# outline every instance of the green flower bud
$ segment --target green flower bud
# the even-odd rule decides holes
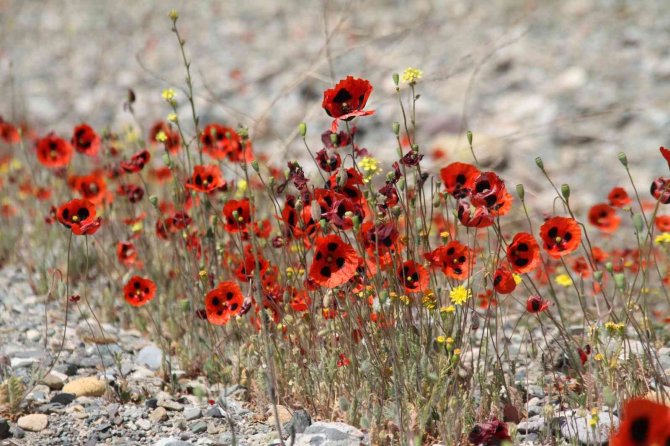
[[[392,77],[393,81],[396,86],[396,88],[399,84],[399,74],[397,73],[393,73]]]
[[[633,215],[633,224],[635,229],[638,234],[641,234],[643,230],[644,224],[643,219],[641,214],[637,213]]]
[[[567,184],[563,184],[561,187],[561,191],[563,198],[567,201],[569,200],[570,194],[570,186]]]
[[[624,167],[626,167],[628,166],[628,162],[626,154],[624,152],[620,152],[617,156],[619,160]]]
[[[304,138],[306,136],[307,130],[307,126],[305,122],[301,122],[298,127],[299,132],[300,136]]]
[[[536,165],[542,170],[544,170],[544,166],[543,161],[541,158],[542,157],[536,157],[535,160]]]
[[[259,171],[259,166],[258,161],[254,159],[251,163],[252,167],[257,174]]]
[[[599,270],[594,272],[594,278],[599,284],[602,280],[603,274],[603,272]]]
[[[473,135],[472,131],[468,130],[466,134],[469,145],[472,146],[473,142]]]
[[[606,262],[605,265],[604,264],[606,270],[610,273],[614,272],[613,271],[613,266],[612,262]]]
[[[157,207],[158,203],[158,197],[154,195],[151,195],[149,198],[150,203],[155,207]]]
[[[395,136],[398,136],[400,132],[400,123],[398,122],[393,122],[392,127],[393,132]]]
[[[516,187],[516,191],[518,196],[523,203],[525,196],[525,190],[523,184],[517,184]]]
[[[625,285],[626,285],[625,281],[625,277],[623,273],[617,273],[612,277],[614,277],[615,285],[617,289],[617,290],[621,291],[625,290]]]

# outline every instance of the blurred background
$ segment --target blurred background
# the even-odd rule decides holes
[[[377,109],[376,115],[359,120],[360,143],[381,159],[392,160],[396,155],[391,123],[402,118],[391,75],[411,66],[424,70],[418,89],[418,141],[427,153],[442,148],[447,158],[426,160],[433,172],[452,160],[470,160],[464,130],[474,131],[475,151],[507,181],[509,189],[523,181],[529,194],[542,198],[551,195],[532,160],[540,155],[557,183],[570,182],[576,199],[587,204],[603,201],[612,186],[625,185],[625,173],[615,157],[619,151],[626,151],[641,190],[646,191],[651,177],[667,173],[657,147],[670,144],[670,14],[665,1],[623,0],[452,0],[360,1],[254,0],[50,1],[0,0],[0,114],[9,121],[28,120],[41,135],[51,129],[68,136],[75,124],[85,121],[100,129],[107,127],[119,132],[135,120],[124,107],[130,88],[136,94],[135,114],[144,131],[171,111],[161,98],[162,88],[177,89],[182,120],[191,115],[182,90],[186,74],[168,13],[174,7],[180,14],[178,24],[193,71],[197,110],[204,124],[214,121],[250,127],[256,148],[283,164],[290,158],[304,158],[302,143],[295,138],[297,123],[307,121],[311,148],[319,150],[319,136],[331,122],[320,107],[323,91],[348,74],[369,79],[375,87],[368,108]]]

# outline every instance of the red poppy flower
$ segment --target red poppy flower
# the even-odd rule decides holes
[[[652,182],[650,189],[651,195],[663,204],[667,204],[670,203],[670,178],[664,177],[659,177]]]
[[[341,165],[341,158],[339,153],[335,152],[329,153],[326,149],[322,149],[316,153],[315,159],[317,164],[323,171],[328,172],[333,172],[337,170]]]
[[[610,205],[617,207],[624,207],[630,204],[632,200],[628,195],[625,189],[618,187],[614,187],[608,195],[608,200]]]
[[[332,234],[319,238],[315,241],[315,255],[309,273],[309,277],[321,286],[328,288],[333,288],[347,282],[355,275],[359,262],[359,257],[353,247],[342,240],[336,235]]]
[[[88,124],[82,123],[74,128],[71,143],[75,150],[78,152],[88,156],[95,156],[99,150],[101,142],[100,138],[94,130]]]
[[[107,186],[103,176],[102,171],[97,171],[85,176],[76,176],[71,178],[69,182],[74,190],[75,190],[85,199],[96,205],[100,204],[104,201],[108,194],[107,190]]]
[[[396,276],[403,286],[406,292],[410,293],[423,291],[427,289],[429,285],[429,275],[427,270],[420,264],[411,260],[403,263],[398,269],[396,273]]]
[[[526,310],[531,313],[539,313],[544,311],[548,309],[550,304],[549,301],[545,300],[538,296],[533,295],[528,298],[526,304]]]
[[[205,309],[208,321],[213,324],[218,325],[224,325],[228,323],[230,319],[240,313],[244,303],[244,298],[238,284],[231,281],[227,281],[221,283],[207,294],[205,298]]]
[[[635,398],[626,402],[622,409],[623,417],[618,430],[610,439],[610,446],[650,446],[655,445],[662,446],[670,444],[670,407],[666,406],[662,404],[641,398]]]
[[[321,216],[329,222],[338,228],[346,230],[353,228],[354,225],[352,216],[357,216],[361,222],[365,219],[365,209],[359,204],[350,199],[344,195],[328,189],[316,189],[314,194],[321,210]]]
[[[659,149],[663,157],[667,162],[669,167],[670,167],[670,150],[666,148],[661,146]]]
[[[130,161],[121,161],[120,166],[126,173],[135,173],[140,172],[149,161],[151,157],[150,153],[146,150],[141,150],[143,151],[138,152],[131,157]]]
[[[270,265],[268,261],[260,254],[256,255],[255,256],[249,245],[245,249],[244,259],[238,262],[237,261],[237,266],[234,272],[237,279],[241,282],[248,282],[254,277],[256,270],[256,263],[258,262],[259,271],[261,276],[267,271]]]
[[[468,435],[468,440],[471,444],[489,446],[500,445],[509,442],[511,440],[506,423],[495,418],[490,421],[476,424]]]
[[[471,204],[479,208],[485,207],[493,217],[505,215],[511,208],[512,197],[507,191],[503,180],[492,172],[483,172],[474,180],[473,189],[471,193]]]
[[[498,268],[495,273],[493,279],[494,289],[500,294],[508,294],[514,291],[516,287],[516,283],[513,276],[513,273],[507,269],[503,268]]]
[[[361,224],[360,237],[363,245],[370,254],[371,258],[375,256],[375,252],[380,258],[380,262],[384,265],[386,258],[390,261],[389,254],[397,252],[399,247],[399,232],[392,223],[385,223],[375,224],[369,221]]]
[[[89,200],[74,199],[58,207],[57,218],[60,223],[71,229],[75,235],[90,235],[96,232],[99,228],[101,224],[101,217],[96,218],[96,213],[95,206]]]
[[[241,200],[230,200],[224,205],[223,214],[225,221],[225,227],[228,232],[233,233],[242,231],[246,231],[251,219],[251,209],[249,200],[245,198]]]
[[[584,256],[580,256],[573,260],[571,265],[571,269],[585,279],[591,276],[591,269],[589,264]]]
[[[360,203],[364,200],[363,193],[360,187],[364,184],[362,175],[354,168],[349,168],[331,176],[328,181],[326,187],[345,196],[356,203]],[[339,175],[344,175],[346,178],[342,185],[339,180]]]
[[[157,289],[156,285],[152,280],[138,276],[133,276],[126,284],[123,289],[125,300],[131,305],[137,307],[145,305],[155,297],[156,289]]]
[[[70,162],[72,155],[72,146],[64,139],[59,137],[52,132],[46,136],[37,141],[37,157],[39,162],[48,168],[57,168],[66,167]]]
[[[456,198],[461,198],[469,194],[472,189],[473,189],[475,180],[480,176],[480,171],[474,166],[470,164],[458,162],[454,162],[445,167],[440,170],[440,174],[446,191]]]
[[[215,159],[220,160],[228,158],[231,161],[236,162],[249,161],[253,160],[253,157],[250,140],[243,145],[242,138],[234,129],[215,123],[207,125],[200,134],[200,139],[203,151],[211,157]]]
[[[588,213],[589,222],[603,232],[609,234],[615,232],[620,225],[621,219],[617,214],[615,208],[605,203],[601,203],[593,206]]]
[[[539,246],[531,234],[522,232],[516,234],[507,249],[507,258],[513,271],[520,274],[529,272],[536,268],[540,261],[540,251]]]
[[[288,233],[287,236],[292,236],[296,238],[300,238],[306,235],[309,236],[313,235],[318,229],[318,224],[313,218],[311,210],[311,204],[309,203],[302,205],[300,212],[295,208],[296,202],[296,198],[291,195],[287,196],[285,205],[282,211],[282,219],[287,226]]]
[[[187,181],[185,185],[186,187],[199,192],[209,193],[219,188],[223,187],[226,183],[221,173],[220,168],[216,165],[195,165],[192,176]]]
[[[7,122],[4,122],[0,116],[0,140],[4,141],[5,143],[10,144],[18,143],[20,140],[20,135],[18,129],[13,125]]]
[[[543,242],[543,247],[552,258],[559,258],[576,250],[580,244],[581,238],[581,229],[575,220],[571,218],[561,217],[552,217],[545,221],[540,230],[540,236]]]
[[[371,115],[375,112],[371,110],[363,110],[371,93],[373,88],[369,81],[348,76],[336,84],[334,88],[324,91],[324,96],[322,105],[327,114],[331,117],[342,120],[350,120],[357,116]],[[331,131],[336,131],[336,128],[331,128]]]
[[[158,183],[163,183],[172,178],[172,170],[168,167],[159,167],[161,168],[150,169],[150,176],[154,178]]]
[[[133,184],[121,184],[117,189],[117,193],[122,196],[126,196],[131,203],[137,203],[141,201],[144,195],[144,189],[140,187]]]
[[[129,267],[134,265],[137,260],[138,254],[133,243],[131,242],[118,242],[116,250],[118,261],[124,265]]]
[[[447,277],[458,280],[466,279],[469,275],[471,269],[475,262],[475,257],[471,255],[470,249],[466,246],[457,241],[450,241],[447,245],[441,246],[430,252],[423,255],[430,263],[432,267],[440,268]]]
[[[484,228],[493,225],[494,221],[494,217],[486,207],[477,207],[473,206],[465,199],[458,199],[458,206],[457,215],[461,224],[467,227]]]
[[[670,216],[664,215],[660,216],[656,216],[654,222],[656,228],[662,232],[670,232]]]
[[[290,287],[287,291],[290,297],[289,304],[294,311],[299,312],[304,312],[309,310],[312,303],[311,299],[309,295],[306,290],[300,290]]]
[[[157,143],[161,143],[165,145],[165,147],[169,153],[174,154],[180,150],[181,146],[181,138],[179,132],[176,130],[172,129],[170,125],[162,121],[157,121],[152,127],[149,134],[149,140],[152,144]],[[157,135],[162,131],[166,138],[164,142],[157,141]]]

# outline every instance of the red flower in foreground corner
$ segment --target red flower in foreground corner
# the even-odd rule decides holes
[[[64,139],[55,135],[53,132],[40,139],[37,143],[37,157],[39,162],[48,168],[55,168],[66,167],[70,162],[72,155],[72,146]]]
[[[530,296],[526,302],[526,310],[530,313],[539,313],[544,311],[549,308],[549,302],[545,300],[538,296]]]
[[[625,403],[622,409],[623,418],[618,430],[610,439],[609,446],[650,446],[654,445],[663,446],[670,444],[670,407],[666,406],[662,404],[641,398],[635,398]]]
[[[593,205],[588,214],[589,222],[603,232],[608,234],[616,231],[620,225],[621,219],[616,213],[616,209],[605,203]]]
[[[555,258],[559,258],[576,250],[580,244],[581,238],[581,230],[575,219],[564,217],[554,217],[545,221],[540,230],[540,236],[544,244],[544,248],[551,257]]]
[[[310,268],[309,277],[315,282],[320,285],[327,288],[333,288],[347,282],[355,275],[360,259],[358,255],[352,246],[346,243],[336,235],[332,234],[324,237],[318,238],[315,242],[316,247],[313,262]]]
[[[185,186],[196,191],[208,193],[213,191],[225,185],[226,183],[221,173],[220,168],[216,165],[195,165],[193,172],[192,177],[187,180]]]
[[[540,255],[539,246],[531,234],[522,232],[516,234],[507,249],[507,258],[514,272],[521,274],[530,272],[537,267],[540,261]]]
[[[221,283],[207,294],[205,298],[205,309],[208,321],[213,324],[218,325],[224,325],[228,323],[232,317],[240,313],[244,303],[244,298],[238,284],[231,281],[227,281]]]
[[[125,300],[131,305],[136,307],[143,306],[154,298],[157,289],[156,285],[152,280],[138,276],[133,276],[126,284],[123,289]]]
[[[501,445],[503,441],[511,441],[511,440],[506,423],[495,418],[490,421],[476,424],[468,435],[468,441],[472,444],[488,446]]]
[[[96,133],[92,127],[84,123],[74,127],[71,143],[75,150],[80,153],[90,156],[94,156],[98,153],[100,146],[100,138]]]
[[[371,93],[373,88],[369,81],[348,76],[336,84],[334,88],[324,91],[324,96],[322,105],[327,114],[336,119],[331,127],[331,131],[337,131],[337,120],[343,120],[348,121],[358,116],[372,115],[374,110],[363,110]]]
[[[406,292],[412,293],[413,292],[420,292],[426,290],[429,284],[429,275],[427,270],[419,263],[410,260],[403,263],[397,270],[397,278],[402,284]]]
[[[655,223],[656,228],[662,232],[670,232],[670,216],[664,215],[660,216],[656,216],[654,220],[654,225]]]
[[[99,228],[101,224],[101,217],[96,218],[96,212],[95,207],[89,200],[74,199],[58,207],[57,218],[60,223],[71,229],[75,235],[90,235],[96,232]]]

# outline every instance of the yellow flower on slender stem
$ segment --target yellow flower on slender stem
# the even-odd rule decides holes
[[[465,288],[462,284],[450,290],[449,296],[452,302],[456,305],[463,305],[470,298],[472,294],[470,289]]]
[[[569,275],[565,274],[561,274],[555,277],[555,283],[559,285],[564,287],[568,287],[572,286],[573,282]]]
[[[411,85],[415,84],[421,78],[423,74],[422,70],[416,68],[408,67],[403,73],[401,77],[402,81]]]

